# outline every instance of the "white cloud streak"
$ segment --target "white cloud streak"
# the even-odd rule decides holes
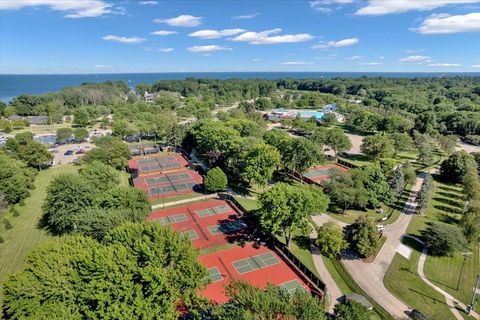
[[[113,66],[111,65],[107,65],[100,64],[92,66],[97,69],[106,69],[113,68]]]
[[[179,33],[175,31],[163,30],[157,30],[159,31],[154,31],[150,33],[151,35],[166,36],[171,35]]]
[[[425,66],[432,67],[458,67],[462,66],[460,64],[448,63],[430,63],[432,64],[428,64]]]
[[[150,5],[154,6],[159,4],[158,1],[139,1],[139,4],[144,5]]]
[[[442,7],[449,5],[454,5],[478,3],[480,2],[480,0],[369,0],[367,5],[359,9],[356,13],[358,15],[379,15],[396,14],[414,10],[417,11],[427,11]]]
[[[174,48],[160,48],[156,50],[162,52],[166,53],[174,51]]]
[[[247,20],[252,19],[260,15],[260,13],[252,13],[254,14],[242,15],[234,16],[230,19],[235,20]]]
[[[145,42],[146,39],[145,38],[135,37],[126,37],[111,35],[107,35],[101,38],[104,40],[121,43],[132,44],[137,44]]]
[[[21,9],[27,7],[46,7],[52,10],[66,12],[65,18],[81,18],[96,17],[111,13],[112,13],[112,4],[99,0],[0,0],[0,10],[10,10]]]
[[[359,38],[355,37],[354,38],[350,38],[337,41],[321,42],[320,43],[313,46],[311,47],[314,49],[323,49],[338,48],[350,46],[354,45],[358,43],[359,43]]]
[[[260,45],[272,44],[289,43],[295,43],[307,41],[313,39],[313,36],[307,33],[297,34],[292,34],[276,35],[283,30],[279,28],[274,29],[260,32],[246,32],[237,36],[233,38],[229,38],[229,40],[239,42],[247,42],[251,44]]]
[[[281,63],[284,65],[308,65],[312,64],[311,62],[301,61],[288,61],[286,62]]]
[[[400,59],[399,61],[401,62],[410,63],[426,63],[431,62],[431,57],[427,56],[419,55],[413,55],[411,56],[405,57]]]
[[[200,30],[189,34],[190,37],[196,37],[206,39],[214,39],[223,37],[232,36],[242,33],[246,32],[246,30],[242,29],[225,29],[223,30]]]
[[[202,22],[203,17],[197,17],[189,15],[180,15],[180,16],[172,18],[167,19],[163,19],[159,18],[152,20],[156,23],[165,23],[171,26],[184,27],[192,27],[199,26]]]
[[[480,64],[476,64],[478,65],[471,65],[472,68],[480,68]]]
[[[216,45],[206,45],[204,46],[192,46],[187,48],[188,51],[196,53],[200,52],[201,53],[219,51],[228,51],[233,49],[227,47]]]
[[[458,15],[440,14],[432,15],[423,21],[420,27],[411,29],[416,32],[424,34],[447,34],[467,32],[480,32],[480,12],[478,13],[471,13],[463,15]]]

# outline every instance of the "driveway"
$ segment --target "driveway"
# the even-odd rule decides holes
[[[384,286],[383,280],[388,269],[396,253],[396,250],[413,216],[413,212],[416,206],[416,195],[422,184],[424,177],[418,177],[414,186],[413,186],[408,200],[401,214],[396,222],[386,227],[384,234],[387,239],[383,247],[373,263],[365,263],[360,259],[353,257],[345,257],[342,261],[353,278],[365,292],[388,312],[393,316],[401,318],[405,317],[406,313],[410,308],[390,293]]]

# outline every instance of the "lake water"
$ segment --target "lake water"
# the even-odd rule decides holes
[[[199,73],[140,73],[118,74],[78,74],[56,75],[10,75],[0,74],[0,101],[7,102],[19,94],[42,94],[59,90],[65,87],[76,86],[86,82],[103,82],[109,80],[118,80],[125,81],[129,86],[133,88],[139,83],[153,83],[158,80],[182,80],[189,77],[201,78],[222,79],[236,78],[241,79],[272,79],[291,78],[295,79],[316,78],[321,78],[328,79],[336,77],[359,77],[363,76],[374,77],[380,76],[385,77],[400,77],[404,78],[423,77],[434,77],[463,75],[470,76],[480,76],[480,73],[372,73],[342,72],[205,72]]]

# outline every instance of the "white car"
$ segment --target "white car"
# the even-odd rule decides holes
[[[377,225],[377,231],[380,232],[384,232],[385,230],[385,226],[383,225]]]

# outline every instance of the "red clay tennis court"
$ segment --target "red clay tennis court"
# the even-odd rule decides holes
[[[128,161],[128,166],[130,170],[136,170],[139,175],[177,170],[186,167],[188,164],[187,160],[180,154],[164,154],[160,155],[156,155],[143,157],[134,157]]]
[[[155,211],[150,214],[148,220],[165,226],[169,225],[175,230],[180,232],[189,238],[196,247],[201,249],[221,245],[233,241],[238,238],[243,237],[246,225],[240,218],[240,216],[227,202],[219,200],[211,200],[204,202],[200,202],[159,211]]]
[[[202,290],[202,294],[216,303],[223,303],[228,301],[225,291],[224,286],[233,280],[244,280],[255,286],[262,288],[266,287],[267,283],[282,286],[291,293],[297,290],[310,290],[308,285],[273,251],[264,246],[256,248],[252,244],[248,244],[244,247],[235,247],[199,257],[199,260],[206,266],[211,283],[206,288]]]
[[[183,169],[181,170],[173,171],[165,173],[161,173],[146,175],[142,175],[132,180],[133,181],[134,186],[145,192],[151,200],[155,199],[172,197],[195,192],[196,191],[200,191],[200,186],[203,182],[202,177],[195,171],[187,169]]]
[[[327,180],[334,176],[336,176],[344,172],[345,172],[349,171],[346,168],[336,164],[327,164],[329,165],[310,167],[312,168],[307,169],[303,174],[304,177],[314,182],[317,182]]]

